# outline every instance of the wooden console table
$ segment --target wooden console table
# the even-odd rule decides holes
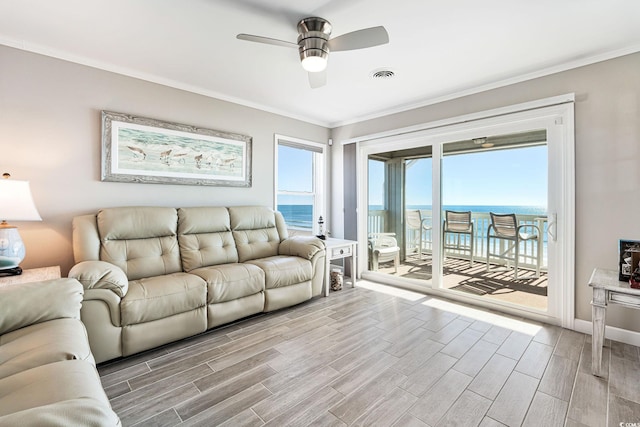
[[[592,345],[592,374],[598,376],[604,376],[604,371],[601,366],[602,358],[602,349],[604,341],[605,329],[606,310],[608,303],[613,303],[636,309],[640,309],[640,289],[631,288],[628,282],[623,282],[618,280],[618,272],[614,270],[608,270],[595,268],[589,281],[589,286],[593,289],[592,310],[592,322],[593,326]]]

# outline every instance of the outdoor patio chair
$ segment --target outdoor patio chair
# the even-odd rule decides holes
[[[406,252],[409,253],[409,246],[414,247],[419,256],[421,260],[424,247],[422,243],[431,242],[431,238],[432,226],[430,218],[423,218],[420,210],[406,210],[405,214],[406,236]]]
[[[392,261],[394,262],[395,273],[397,273],[400,260],[400,249],[397,244],[395,233],[373,233],[369,235],[368,243],[369,253],[369,266],[371,271],[377,271],[380,263]]]
[[[540,230],[535,224],[526,224],[518,225],[516,214],[497,214],[490,212],[491,222],[488,228],[487,235],[487,271],[501,271],[499,270],[490,270],[490,257],[507,260],[507,269],[511,261],[514,265],[514,279],[518,279],[518,271],[520,263],[520,258],[524,256],[520,252],[520,242],[537,241],[536,256],[527,255],[527,257],[536,258],[536,278],[540,277],[541,257],[541,235]],[[491,239],[496,239],[508,242],[505,249],[503,244],[497,252],[491,252]],[[522,231],[529,228],[531,233]]]
[[[462,212],[456,211],[446,210],[443,228],[443,248],[446,252],[447,249],[459,252],[469,252],[470,262],[470,267],[473,266],[474,254],[474,225],[471,216],[471,211],[466,211]],[[450,243],[450,235],[454,235],[454,243]],[[467,245],[467,239],[469,243]]]

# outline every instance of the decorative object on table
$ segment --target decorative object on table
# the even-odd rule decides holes
[[[162,121],[119,113],[102,111],[102,180],[120,182],[177,184],[240,187],[251,187],[252,138],[248,136]]]
[[[619,281],[629,281],[633,271],[640,264],[640,241],[630,240],[619,240]]]
[[[337,268],[332,268],[330,274],[330,287],[332,291],[338,291],[342,289],[343,285],[343,276],[342,269],[335,267]]]
[[[7,221],[40,221],[41,218],[37,210],[32,197],[28,181],[24,181],[10,180],[10,174],[4,173],[0,183],[0,276],[8,276],[22,274],[22,269],[18,266],[25,256],[25,248],[16,226],[8,224]]]
[[[317,237],[323,240],[327,239],[324,233],[324,221],[322,216],[320,216],[318,222],[318,229],[319,231]]]
[[[640,289],[640,261],[637,265],[637,266],[633,272],[632,273],[629,280],[630,286],[631,287],[633,288]]]

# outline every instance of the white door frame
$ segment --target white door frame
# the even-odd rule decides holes
[[[551,222],[553,214],[557,212],[557,224],[552,228],[557,237],[554,257],[549,259],[551,278],[558,286],[550,290],[548,314],[513,306],[490,302],[486,306],[498,306],[505,311],[535,319],[559,324],[573,330],[575,314],[575,219],[574,94],[560,96],[459,117],[359,138],[357,142],[358,198],[358,227],[359,255],[361,260],[367,260],[367,157],[374,153],[414,147],[418,145],[431,145],[433,154],[433,224],[440,224],[440,161],[442,144],[451,141],[520,130],[525,126],[543,127],[547,129],[547,139],[555,142],[549,145],[549,213]],[[434,257],[433,269],[434,279],[431,289],[413,286],[410,280],[393,278],[379,273],[365,273],[364,278],[368,277],[472,303],[478,305],[484,305],[483,301],[441,290],[439,282],[441,275],[436,273],[442,270],[440,257]],[[440,227],[433,227],[433,242],[441,242]],[[367,262],[359,262],[359,274],[366,270]],[[550,210],[555,206],[557,211]]]

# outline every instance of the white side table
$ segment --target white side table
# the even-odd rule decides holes
[[[0,287],[8,286],[17,284],[34,282],[61,278],[61,273],[60,266],[47,267],[30,269],[25,269],[20,275],[0,277]]]
[[[589,286],[593,289],[592,310],[593,333],[592,338],[592,374],[598,376],[603,376],[604,372],[601,365],[602,357],[602,347],[604,342],[606,313],[606,308],[609,303],[613,303],[636,309],[640,309],[640,289],[631,288],[628,282],[619,281],[617,271],[601,269],[595,268],[589,281]]]
[[[330,264],[332,260],[340,259],[351,258],[351,276],[350,278],[352,287],[355,287],[355,283],[357,274],[356,266],[357,248],[357,241],[332,238],[327,238],[324,241],[326,252],[325,274],[324,283],[325,296],[329,296],[330,280],[329,276],[330,272]]]

